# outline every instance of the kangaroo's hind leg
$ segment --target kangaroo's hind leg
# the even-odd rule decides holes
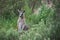
[[[29,29],[28,26],[25,25],[24,24],[22,29],[25,31]]]

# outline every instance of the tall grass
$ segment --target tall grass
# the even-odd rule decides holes
[[[41,9],[38,15],[36,15],[32,13],[30,8],[29,8],[27,4],[24,8],[26,12],[25,11],[26,20],[26,24],[30,26],[30,29],[28,31],[24,31],[24,33],[22,35],[21,33],[19,37],[18,32],[16,32],[17,26],[17,22],[18,16],[14,16],[10,15],[7,19],[1,18],[0,23],[1,21],[0,26],[1,27],[0,38],[2,40],[6,40],[4,39],[9,40],[20,40],[18,39],[23,40],[50,40],[50,37],[52,29],[52,28],[55,26],[51,24],[53,24],[52,20],[53,22],[53,18],[52,18],[54,13],[54,9],[50,8],[48,8],[44,5],[41,6]],[[7,16],[7,15],[6,14],[6,16]],[[11,18],[11,19],[10,20],[10,18]],[[46,23],[46,24],[45,25],[45,23]],[[2,33],[3,33],[3,34],[2,35]],[[2,37],[1,38],[1,36],[2,36]]]

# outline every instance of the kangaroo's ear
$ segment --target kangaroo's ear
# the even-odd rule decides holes
[[[20,12],[19,8],[17,11]]]
[[[25,13],[25,10],[22,12]]]
[[[19,9],[16,11],[21,12],[21,10]]]

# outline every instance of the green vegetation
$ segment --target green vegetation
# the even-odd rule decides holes
[[[42,8],[39,11],[38,15],[35,14],[34,13],[32,13],[32,10],[31,7],[29,7],[29,4],[27,2],[32,2],[28,0],[28,1],[26,0],[26,1],[22,0],[22,2],[18,0],[17,2],[16,1],[15,2],[11,0],[12,1],[12,4],[10,3],[10,1],[8,1],[9,2],[9,4],[5,4],[6,5],[6,7],[4,7],[3,12],[1,13],[1,17],[0,17],[0,40],[52,40],[55,39],[55,36],[54,36],[56,34],[57,27],[55,27],[55,20],[53,19],[55,15],[55,12],[54,12],[55,11],[55,8],[52,8],[52,7],[51,8],[47,7],[45,4],[41,4],[41,6],[39,8]],[[26,18],[25,18],[26,20],[25,20],[27,25],[30,27],[29,30],[25,31],[22,32],[22,34],[20,34],[17,32],[17,19],[18,19],[18,12],[17,12],[17,9],[19,9],[19,7],[20,7],[25,10],[25,16]],[[38,8],[38,7],[36,7],[37,5],[35,5],[36,8]],[[58,35],[60,32],[57,32]],[[39,1],[40,1],[40,0]],[[16,3],[15,3],[16,2]]]

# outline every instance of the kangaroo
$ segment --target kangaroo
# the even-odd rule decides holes
[[[18,9],[19,15],[17,23],[18,28],[18,32],[22,32],[24,30],[28,30],[28,28],[26,24],[25,25],[25,20],[24,15],[25,11],[21,10]]]

